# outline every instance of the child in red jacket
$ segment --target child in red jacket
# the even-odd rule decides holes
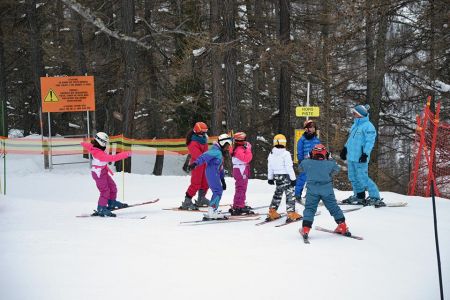
[[[113,217],[117,216],[110,211],[119,208],[127,207],[128,205],[120,202],[116,200],[117,192],[117,188],[113,179],[108,175],[113,173],[108,167],[108,162],[115,162],[127,158],[131,156],[131,151],[126,151],[113,155],[109,155],[106,151],[106,146],[109,141],[109,138],[107,134],[103,132],[98,132],[95,137],[90,143],[82,142],[81,144],[85,150],[86,150],[93,156],[91,174],[100,193],[96,215],[103,217]]]
[[[199,206],[205,207],[209,207],[209,200],[205,197],[208,189],[208,184],[206,178],[205,171],[206,165],[201,165],[191,171],[191,182],[185,194],[185,198],[179,209],[186,210],[198,210]],[[191,154],[190,164],[192,164],[197,158],[208,150],[208,138],[207,134],[208,128],[206,124],[202,122],[197,122],[187,136],[186,142],[190,156]],[[198,198],[195,204],[192,201],[192,199],[198,191]]]

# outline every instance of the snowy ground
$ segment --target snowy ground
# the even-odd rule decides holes
[[[160,197],[161,201],[156,204],[118,211],[118,215],[131,217],[146,215],[147,219],[74,218],[81,213],[89,213],[95,208],[98,193],[86,165],[57,166],[52,172],[42,171],[42,163],[33,156],[8,156],[7,196],[0,196],[0,298],[5,300],[28,299],[110,299],[280,299],[439,299],[439,289],[431,202],[427,199],[390,193],[381,193],[387,202],[408,201],[406,208],[379,208],[368,207],[346,214],[347,221],[353,234],[364,236],[365,240],[359,241],[316,231],[311,232],[311,245],[304,245],[298,233],[299,223],[277,228],[270,224],[254,226],[255,221],[247,222],[193,226],[183,226],[178,222],[202,218],[199,213],[165,211],[161,209],[180,205],[189,180],[187,176],[158,176],[126,174],[124,181],[121,173],[114,176],[122,196],[122,182],[125,181],[125,201],[131,204]],[[450,298],[450,200],[438,199],[437,205],[445,297]],[[251,206],[269,205],[274,188],[259,180],[252,180],[249,185],[248,202]],[[322,206],[322,214],[316,218],[315,225],[331,228],[335,227],[334,221]],[[232,178],[227,178],[228,188],[221,203],[231,203],[234,190]],[[338,199],[348,196],[349,192],[336,191]]]

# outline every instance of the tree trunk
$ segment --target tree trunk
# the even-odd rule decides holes
[[[238,104],[237,95],[237,71],[236,64],[237,60],[236,39],[235,21],[236,9],[236,0],[224,0],[224,25],[226,48],[224,56],[225,70],[225,85],[227,116],[226,123],[227,121],[226,128],[229,130],[237,130],[239,127]]]
[[[123,55],[125,66],[124,91],[122,108],[123,122],[122,127],[123,135],[128,138],[133,138],[134,118],[136,106],[138,79],[136,67],[136,45],[129,41],[122,41]],[[135,11],[134,0],[121,0],[121,19],[122,29],[125,35],[129,36],[133,34],[135,17]],[[125,172],[131,172],[131,159],[126,159],[125,164]]]
[[[7,116],[6,111],[7,96],[6,81],[5,65],[6,65],[4,54],[3,34],[1,20],[0,18],[0,106],[1,104],[0,113],[0,136],[8,136]]]
[[[212,93],[211,100],[212,104],[211,127],[211,134],[216,135],[220,134],[222,131],[223,122],[225,119],[225,108],[224,99],[222,66],[223,60],[223,52],[219,44],[221,40],[219,37],[221,28],[220,19],[220,0],[210,0],[210,39],[212,43],[210,56],[212,77],[211,80]]]
[[[38,18],[36,8],[37,0],[27,0],[27,19],[29,27],[30,56],[32,79],[34,86],[34,96],[31,98],[36,112],[39,112],[39,119],[41,126],[41,135],[44,136],[44,132],[48,130],[47,122],[47,118],[43,115],[41,105],[41,94],[40,77],[44,76],[44,71],[42,53],[40,31],[38,24]],[[44,151],[44,165],[45,169],[49,169],[49,162],[48,151]],[[32,123],[36,123],[34,119]]]
[[[290,122],[291,88],[291,72],[289,62],[289,53],[286,51],[280,59],[279,72],[279,85],[278,89],[279,107],[279,116],[278,131],[288,137],[292,136],[292,132]],[[290,42],[290,0],[279,0],[279,38],[281,47],[286,49]],[[292,146],[292,142],[288,144]]]
[[[330,5],[329,0],[322,0],[322,36],[321,34],[322,42],[322,60],[323,66],[322,73],[324,96],[324,114],[322,114],[322,120],[324,120],[324,130],[322,130],[321,140],[325,140],[325,145],[329,148],[330,128],[330,123],[331,117],[330,113],[331,103],[331,93],[330,62],[330,47],[329,43],[330,19]]]

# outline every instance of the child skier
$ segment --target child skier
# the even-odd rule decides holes
[[[336,201],[333,188],[332,176],[339,172],[340,168],[335,161],[329,158],[329,154],[326,149],[322,144],[317,144],[312,150],[310,154],[310,159],[306,159],[301,162],[300,167],[307,175],[307,187],[305,208],[303,214],[304,215],[302,228],[299,230],[303,237],[307,239],[314,220],[315,213],[316,213],[319,201],[322,200],[327,209],[334,218],[338,225],[335,232],[345,235],[350,235],[345,220],[343,213]]]
[[[199,166],[199,167],[191,171],[191,182],[185,194],[185,198],[181,205],[180,209],[185,210],[198,210],[198,207],[203,206],[209,206],[209,200],[205,197],[208,189],[208,184],[206,179],[205,170],[206,166]],[[199,156],[208,150],[208,143],[207,145],[208,138],[207,134],[208,128],[206,124],[202,122],[197,122],[191,131],[187,134],[186,143],[189,153],[191,156],[190,163],[194,162]],[[195,204],[191,201],[195,195],[198,190],[198,198]]]
[[[250,206],[245,205],[246,198],[246,194],[250,172],[250,168],[249,164],[252,159],[252,155],[251,144],[246,141],[246,134],[243,132],[238,132],[233,136],[234,142],[234,146],[229,148],[230,154],[232,158],[233,170],[233,176],[235,180],[235,193],[233,201],[233,205],[229,212],[233,215],[254,214]]]
[[[108,173],[112,174],[112,171],[108,167],[108,162],[113,162],[125,159],[131,156],[131,151],[125,151],[115,155],[109,155],[106,151],[106,146],[109,141],[109,138],[107,134],[103,132],[98,132],[90,143],[82,142],[81,146],[93,156],[91,174],[100,193],[96,215],[103,217],[107,216],[110,217],[117,217],[111,211],[118,208],[123,208],[129,206],[125,203],[122,203],[116,200],[117,192],[117,188],[115,183]]]
[[[226,219],[226,216],[218,210],[219,205],[223,191],[226,190],[226,185],[224,177],[223,158],[231,145],[232,139],[226,134],[222,134],[218,136],[218,141],[214,143],[208,151],[198,157],[189,167],[191,169],[195,169],[196,167],[206,163],[206,176],[209,187],[213,192],[208,209],[208,213],[204,215],[206,219]]]
[[[320,140],[317,136],[317,130],[316,123],[311,120],[304,121],[304,128],[305,130],[302,136],[299,140],[297,144],[297,156],[299,165],[304,159],[309,157],[309,154],[315,145],[320,144]],[[300,172],[297,178],[295,189],[295,196],[296,200],[300,203],[301,201],[301,197],[306,180],[306,175],[304,172]]]
[[[271,203],[269,209],[269,213],[266,220],[274,220],[280,218],[281,216],[277,211],[281,201],[283,193],[286,193],[286,205],[287,217],[286,222],[298,221],[302,217],[295,210],[295,200],[293,197],[294,191],[294,187],[296,183],[296,178],[293,166],[291,155],[286,149],[287,140],[285,136],[281,134],[277,134],[273,140],[274,147],[268,157],[268,183],[273,186],[276,182],[276,189]]]

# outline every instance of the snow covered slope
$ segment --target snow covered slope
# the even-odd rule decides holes
[[[136,217],[147,215],[147,219],[75,218],[78,214],[91,212],[96,206],[98,193],[86,165],[58,167],[51,172],[42,171],[39,163],[33,158],[21,156],[8,161],[8,185],[7,196],[0,196],[0,298],[5,300],[28,299],[109,299],[337,299],[439,299],[439,291],[431,201],[420,197],[412,197],[386,192],[381,194],[387,202],[408,201],[406,208],[366,208],[346,214],[348,224],[353,234],[363,236],[366,240],[360,241],[312,230],[310,235],[311,245],[304,245],[298,231],[300,222],[277,228],[272,224],[253,226],[256,221],[192,226],[179,225],[180,221],[201,219],[201,213],[167,211],[162,209],[180,205],[189,181],[187,176],[167,176],[159,177],[144,175],[119,173],[114,176],[121,197],[125,181],[125,203],[135,203],[160,197],[160,203],[117,211],[118,216]],[[446,298],[450,296],[450,200],[438,199],[437,204],[444,288]],[[274,188],[260,180],[250,180],[247,203],[253,206],[269,205]],[[320,214],[314,224],[333,229],[336,225],[323,206]],[[222,203],[231,203],[234,191],[233,178],[227,178],[227,186]],[[345,198],[350,192],[335,191],[338,198]]]

